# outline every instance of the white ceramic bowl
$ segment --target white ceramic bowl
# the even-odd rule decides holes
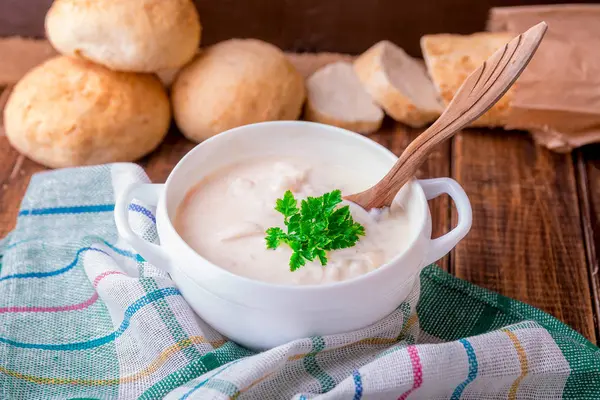
[[[413,201],[408,205],[414,234],[411,244],[393,260],[373,271],[350,280],[324,285],[298,286],[275,285],[238,276],[206,260],[183,241],[171,224],[177,208],[188,189],[208,175],[229,164],[260,156],[279,155],[321,157],[342,165],[352,165],[370,173],[373,184],[386,174],[396,160],[393,153],[366,137],[327,125],[296,121],[277,121],[243,126],[220,134],[198,145],[178,163],[164,184],[135,184],[127,188],[119,195],[115,208],[116,224],[119,232],[146,260],[168,272],[190,305],[200,317],[230,339],[252,349],[270,348],[298,338],[346,332],[368,326],[392,312],[408,295],[421,269],[446,255],[470,230],[472,216],[471,207],[465,192],[454,180],[446,178],[412,181]],[[160,246],[152,244],[135,235],[128,223],[128,204],[135,198],[157,207],[156,215]],[[441,238],[431,239],[431,219],[427,200],[446,193],[454,200],[458,213],[458,225]]]

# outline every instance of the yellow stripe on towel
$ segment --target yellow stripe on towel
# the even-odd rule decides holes
[[[517,336],[513,332],[509,330],[503,329],[502,331],[506,333],[512,342],[517,352],[521,368],[521,374],[513,383],[509,391],[508,400],[516,400],[517,391],[519,386],[521,382],[528,373],[528,362],[526,352],[520,342]]]

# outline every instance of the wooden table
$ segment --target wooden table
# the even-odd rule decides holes
[[[440,267],[461,278],[540,308],[568,324],[596,344],[599,340],[600,284],[596,251],[600,249],[600,145],[586,147],[571,154],[556,154],[535,145],[526,133],[509,131],[477,129],[464,131],[434,153],[418,174],[421,178],[450,176],[462,185],[470,198],[474,211],[472,231],[449,256],[440,261]],[[20,202],[25,192],[31,175],[46,168],[22,156],[9,145],[6,137],[0,130],[0,237],[4,237],[14,227]],[[164,143],[153,153],[139,162],[154,182],[163,182],[173,167],[195,144],[187,140],[173,127]],[[399,154],[419,132],[386,119],[382,129],[370,137]],[[448,198],[444,197],[431,202],[435,236],[445,233],[456,223],[456,215]],[[7,95],[6,90],[0,97],[0,109]]]

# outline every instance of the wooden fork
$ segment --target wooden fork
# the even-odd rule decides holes
[[[450,138],[461,129],[475,120],[492,107],[513,84],[532,58],[540,43],[547,29],[547,23],[541,22],[515,38],[497,51],[478,68],[465,80],[444,112],[429,128],[422,133],[406,148],[388,174],[380,181],[372,187],[362,192],[346,196],[345,199],[353,202],[368,210],[372,208],[379,208],[390,205],[400,188],[410,180],[427,157],[437,145]]]

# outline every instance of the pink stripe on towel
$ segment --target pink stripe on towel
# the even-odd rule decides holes
[[[34,313],[45,312],[57,312],[74,311],[84,309],[95,303],[98,299],[98,293],[94,292],[92,296],[87,300],[81,303],[71,305],[46,307],[32,306],[22,306],[0,307],[0,314],[5,313],[23,313],[30,312]],[[104,277],[115,274],[125,275],[121,272],[117,271],[106,271],[95,278],[93,285],[95,289]]]
[[[413,384],[412,388],[407,391],[400,396],[397,400],[406,400],[409,395],[414,391],[418,389],[422,384],[423,376],[422,367],[418,351],[416,346],[410,345],[407,349],[410,357],[413,371]]]

